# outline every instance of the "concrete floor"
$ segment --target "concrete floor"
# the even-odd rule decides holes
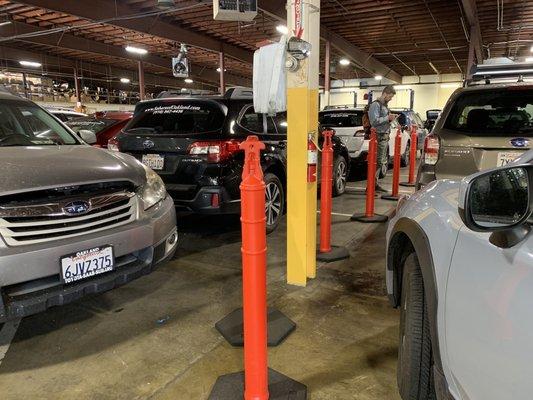
[[[220,217],[182,216],[179,220],[181,237],[179,250],[175,258],[152,274],[113,291],[24,319],[18,324],[6,324],[0,333],[0,370],[1,399],[174,399],[194,400],[206,399],[218,375],[242,370],[242,351],[227,344],[214,328],[215,322],[241,305],[240,229],[237,217]],[[304,288],[285,285],[285,224],[269,237],[268,263],[269,303],[281,310],[298,324],[297,330],[280,346],[269,350],[269,366],[309,386],[309,399],[400,399],[396,393],[396,365],[398,334],[398,311],[390,308],[384,294],[384,233],[387,225],[366,225],[348,221],[347,215],[364,210],[363,182],[351,182],[348,193],[334,201],[333,244],[348,245],[351,257],[341,262],[320,266],[317,277]],[[377,212],[390,212],[395,203],[377,200]]]

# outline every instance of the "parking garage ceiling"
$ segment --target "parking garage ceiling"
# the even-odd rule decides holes
[[[258,42],[279,37],[276,28],[285,18],[285,0],[259,1],[260,12],[254,21],[247,23],[212,21],[212,1],[194,0],[177,0],[174,9],[159,9],[156,0],[93,0],[89,1],[26,0],[22,1],[0,0],[0,22],[7,21],[12,23],[0,25],[0,62],[9,66],[23,56],[35,58],[42,63],[44,72],[67,71],[76,64],[84,77],[113,79],[128,72],[135,79],[137,59],[124,51],[125,46],[134,45],[148,49],[149,55],[144,57],[147,83],[178,87],[182,83],[171,76],[170,59],[179,51],[180,43],[188,43],[193,76],[196,82],[213,87],[218,86],[218,69],[219,52],[223,51],[226,57],[226,83],[236,85],[251,85],[253,52]],[[441,73],[466,73],[470,41],[475,40],[483,57],[525,57],[533,43],[533,2],[525,0],[322,0],[321,11],[322,55],[326,38],[332,42],[332,78],[337,79],[369,77],[377,73],[398,80],[402,76]],[[347,67],[340,67],[336,61],[347,56],[353,63]],[[476,36],[472,35],[471,25],[479,26]],[[320,70],[324,71],[323,56]]]

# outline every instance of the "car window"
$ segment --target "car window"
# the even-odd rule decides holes
[[[0,147],[11,146],[52,145],[59,145],[80,144],[56,119],[36,105],[30,103],[15,101],[5,101],[0,104]]]
[[[241,115],[237,123],[242,127],[251,132],[258,133],[262,134],[264,132],[263,121],[263,114],[255,112],[253,106],[248,106],[245,110]]]
[[[214,102],[185,100],[169,101],[162,100],[161,102],[153,103],[155,102],[144,103],[136,107],[134,116],[124,131],[139,134],[150,134],[181,135],[195,134],[211,132],[215,132],[222,129],[226,116],[225,111],[223,107]]]
[[[76,133],[82,130],[89,130],[96,134],[100,133],[102,131],[118,122],[117,120],[109,119],[97,119],[93,117],[83,117],[79,118],[73,119],[65,123]]]
[[[419,114],[415,112],[413,112],[412,114],[411,112],[412,118],[412,123],[416,124],[419,127],[423,127],[424,124]]]
[[[287,126],[288,128],[287,120],[287,116],[286,112],[284,112],[276,114],[275,118],[275,122],[278,133],[286,135],[287,133]]]
[[[445,123],[445,128],[459,131],[474,136],[532,136],[533,130],[533,89],[512,87],[507,90],[486,90],[462,94],[456,100]]]
[[[322,126],[335,127],[357,127],[363,125],[362,120],[363,115],[363,111],[329,111],[327,112],[321,112],[319,116],[319,121]]]
[[[277,133],[273,117],[269,116],[266,116],[267,124],[267,133],[271,134],[275,134]]]

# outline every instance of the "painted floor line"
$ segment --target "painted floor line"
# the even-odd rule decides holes
[[[331,215],[346,217],[352,217],[352,214],[347,214],[332,212]],[[320,212],[318,209],[317,213],[320,214]]]
[[[0,366],[7,352],[16,333],[21,320],[22,319],[16,319],[18,320],[9,321],[5,323],[0,331]]]

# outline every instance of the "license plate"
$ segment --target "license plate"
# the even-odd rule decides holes
[[[164,166],[164,156],[162,156],[158,154],[146,154],[142,156],[142,163],[150,168],[154,170],[163,170]]]
[[[113,248],[110,246],[104,246],[78,252],[61,258],[60,262],[61,266],[61,276],[63,283],[70,283],[98,275],[113,270],[114,266]]]
[[[504,166],[513,161],[517,158],[523,154],[524,153],[518,152],[499,152],[498,155],[497,166],[500,167]]]

